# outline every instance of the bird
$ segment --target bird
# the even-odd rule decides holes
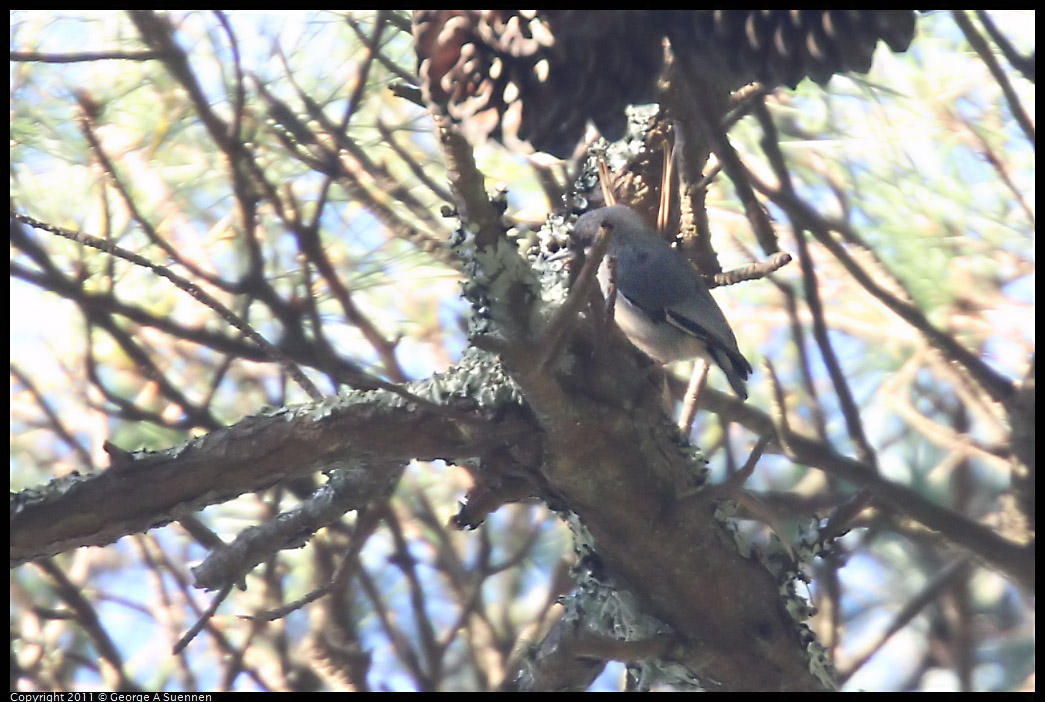
[[[619,204],[589,211],[577,220],[572,234],[575,245],[588,251],[604,224],[611,230],[607,252],[598,270],[598,279],[604,295],[609,298],[612,284],[615,288],[614,321],[631,343],[655,361],[662,364],[697,357],[711,361],[723,371],[735,394],[743,400],[747,398],[746,381],[753,369],[740,351],[732,329],[700,276],[681,253],[662,238],[629,206]]]

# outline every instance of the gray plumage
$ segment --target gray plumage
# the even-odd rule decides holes
[[[609,291],[609,259],[616,259],[615,279],[617,294],[613,316],[617,324],[633,344],[657,362],[664,363],[699,356],[714,362],[723,371],[736,394],[743,399],[747,397],[745,381],[753,369],[739,350],[736,339],[725,317],[699,275],[681,254],[653,231],[635,211],[622,204],[587,212],[575,223],[574,236],[585,249],[589,248],[604,221],[613,227],[606,256],[599,268],[598,276],[604,295]]]

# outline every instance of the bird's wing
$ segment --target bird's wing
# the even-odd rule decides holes
[[[723,313],[706,287],[683,257],[663,240],[651,238],[611,251],[610,255],[617,258],[616,277],[618,293],[655,320],[663,320],[710,346],[717,347],[730,357],[733,365],[745,378],[753,369],[740,352],[734,335]],[[666,250],[669,255],[664,256],[662,250]]]
[[[679,310],[674,308],[665,309],[665,318],[670,324],[705,343],[713,357],[720,366],[724,365],[720,359],[722,353],[728,356],[737,372],[742,378],[746,378],[753,370],[746,358],[740,352],[735,337],[724,316],[708,293],[708,298],[715,307],[703,306],[700,314],[695,314],[692,309]]]
[[[691,272],[677,269],[679,265],[686,266],[685,262],[672,251],[667,243],[652,237],[640,244],[611,249],[608,255],[617,259],[616,280],[618,292],[627,291],[626,297],[632,303],[652,316],[662,318],[667,308],[685,292]],[[669,255],[665,256],[658,249],[666,250]]]

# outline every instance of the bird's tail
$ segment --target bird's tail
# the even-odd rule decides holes
[[[746,380],[752,370],[750,364],[740,355],[736,354],[737,358],[719,346],[708,344],[708,352],[714,362],[721,368],[733,390],[741,400],[747,400]]]

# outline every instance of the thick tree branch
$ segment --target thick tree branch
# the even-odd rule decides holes
[[[153,528],[244,493],[264,489],[285,480],[347,465],[355,457],[374,471],[372,479],[385,483],[391,461],[407,462],[418,457],[432,458],[479,455],[530,431],[517,423],[503,431],[492,425],[483,430],[435,412],[427,412],[386,391],[373,391],[259,414],[166,451],[125,454],[108,469],[88,476],[70,476],[47,486],[11,495],[11,565],[81,546],[108,544],[123,536]],[[380,461],[365,463],[366,456],[380,457]],[[361,506],[347,502],[347,509]]]

